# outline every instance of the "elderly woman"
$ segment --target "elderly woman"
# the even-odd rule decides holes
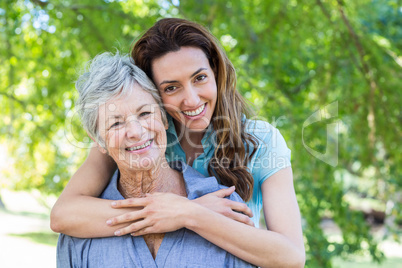
[[[143,197],[154,192],[173,193],[165,195],[166,201],[178,204],[174,209],[180,210],[185,206],[193,206],[194,211],[205,208],[189,200],[223,188],[214,177],[205,178],[183,162],[176,162],[168,164],[165,158],[167,122],[158,93],[153,84],[141,70],[132,63],[128,57],[106,53],[94,57],[88,71],[78,79],[76,86],[80,96],[77,105],[80,112],[84,128],[103,153],[109,154],[118,165],[118,169],[102,194],[101,198],[116,200],[133,197]],[[218,267],[248,267],[252,266],[209,242],[192,231],[185,229],[180,229],[176,231],[164,234],[152,234],[134,237],[129,235],[117,237],[90,239],[77,238],[61,234],[59,239],[57,251],[57,267]],[[242,200],[235,192],[229,198],[236,201]]]

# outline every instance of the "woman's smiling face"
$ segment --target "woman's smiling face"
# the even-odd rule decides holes
[[[177,122],[179,122],[187,128],[196,131],[203,131],[210,124],[217,100],[217,87],[214,73],[205,54],[201,49],[193,47],[181,47],[179,51],[174,52],[170,52],[163,56],[152,61],[152,71],[155,84],[159,90],[166,110]]]
[[[105,142],[108,153],[115,161],[120,169],[138,170],[149,169],[158,164],[160,160],[164,155],[166,147],[166,134],[159,106],[150,93],[143,90],[138,84],[134,84],[131,92],[126,95],[117,97],[110,100],[99,108],[98,124],[100,136]]]

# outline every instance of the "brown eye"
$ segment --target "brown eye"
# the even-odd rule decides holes
[[[207,76],[205,75],[201,75],[197,76],[195,80],[197,81],[201,81],[205,79]]]
[[[174,89],[175,91],[177,87],[175,86],[168,86],[170,87],[166,87],[164,90],[165,93],[169,93],[174,91]]]

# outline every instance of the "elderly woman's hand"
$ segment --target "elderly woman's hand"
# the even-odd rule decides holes
[[[184,227],[185,222],[185,218],[189,211],[196,205],[185,197],[170,193],[155,193],[151,194],[147,194],[145,198],[130,198],[123,200],[117,200],[111,203],[113,208],[142,208],[139,210],[130,212],[108,220],[107,224],[111,226],[117,225],[123,223],[133,222],[128,226],[118,230],[114,234],[118,236],[128,234],[130,233],[135,236],[143,235],[153,233],[164,233],[174,231]]]
[[[224,189],[219,190],[203,196],[196,199],[193,201],[207,208],[216,212],[232,219],[249,225],[254,227],[254,224],[251,219],[249,218],[253,216],[250,208],[244,203],[233,201],[229,199],[223,198],[230,195],[235,191],[235,187],[233,185],[232,187]]]

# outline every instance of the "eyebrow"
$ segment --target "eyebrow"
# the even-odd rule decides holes
[[[110,121],[114,122],[115,120],[123,118],[123,116],[121,115],[113,115],[115,116],[111,115],[113,116],[108,116],[106,121],[106,125],[110,125],[111,123]]]
[[[202,71],[205,70],[207,70],[207,68],[202,67],[200,68],[191,75],[190,76],[191,79],[193,77]],[[179,82],[176,80],[166,80],[162,81],[159,85],[161,86],[163,84],[172,83]]]
[[[138,107],[136,111],[139,112],[144,106],[151,105],[148,103],[146,104],[144,104]]]
[[[112,119],[118,119],[123,118],[126,116],[124,115],[112,115],[108,116],[108,121]],[[144,104],[140,106],[136,109],[136,112],[139,112],[144,106],[151,105],[147,103],[145,104]]]
[[[121,115],[115,115],[113,116],[108,116],[108,122],[109,120],[110,119],[119,119],[124,117]]]

